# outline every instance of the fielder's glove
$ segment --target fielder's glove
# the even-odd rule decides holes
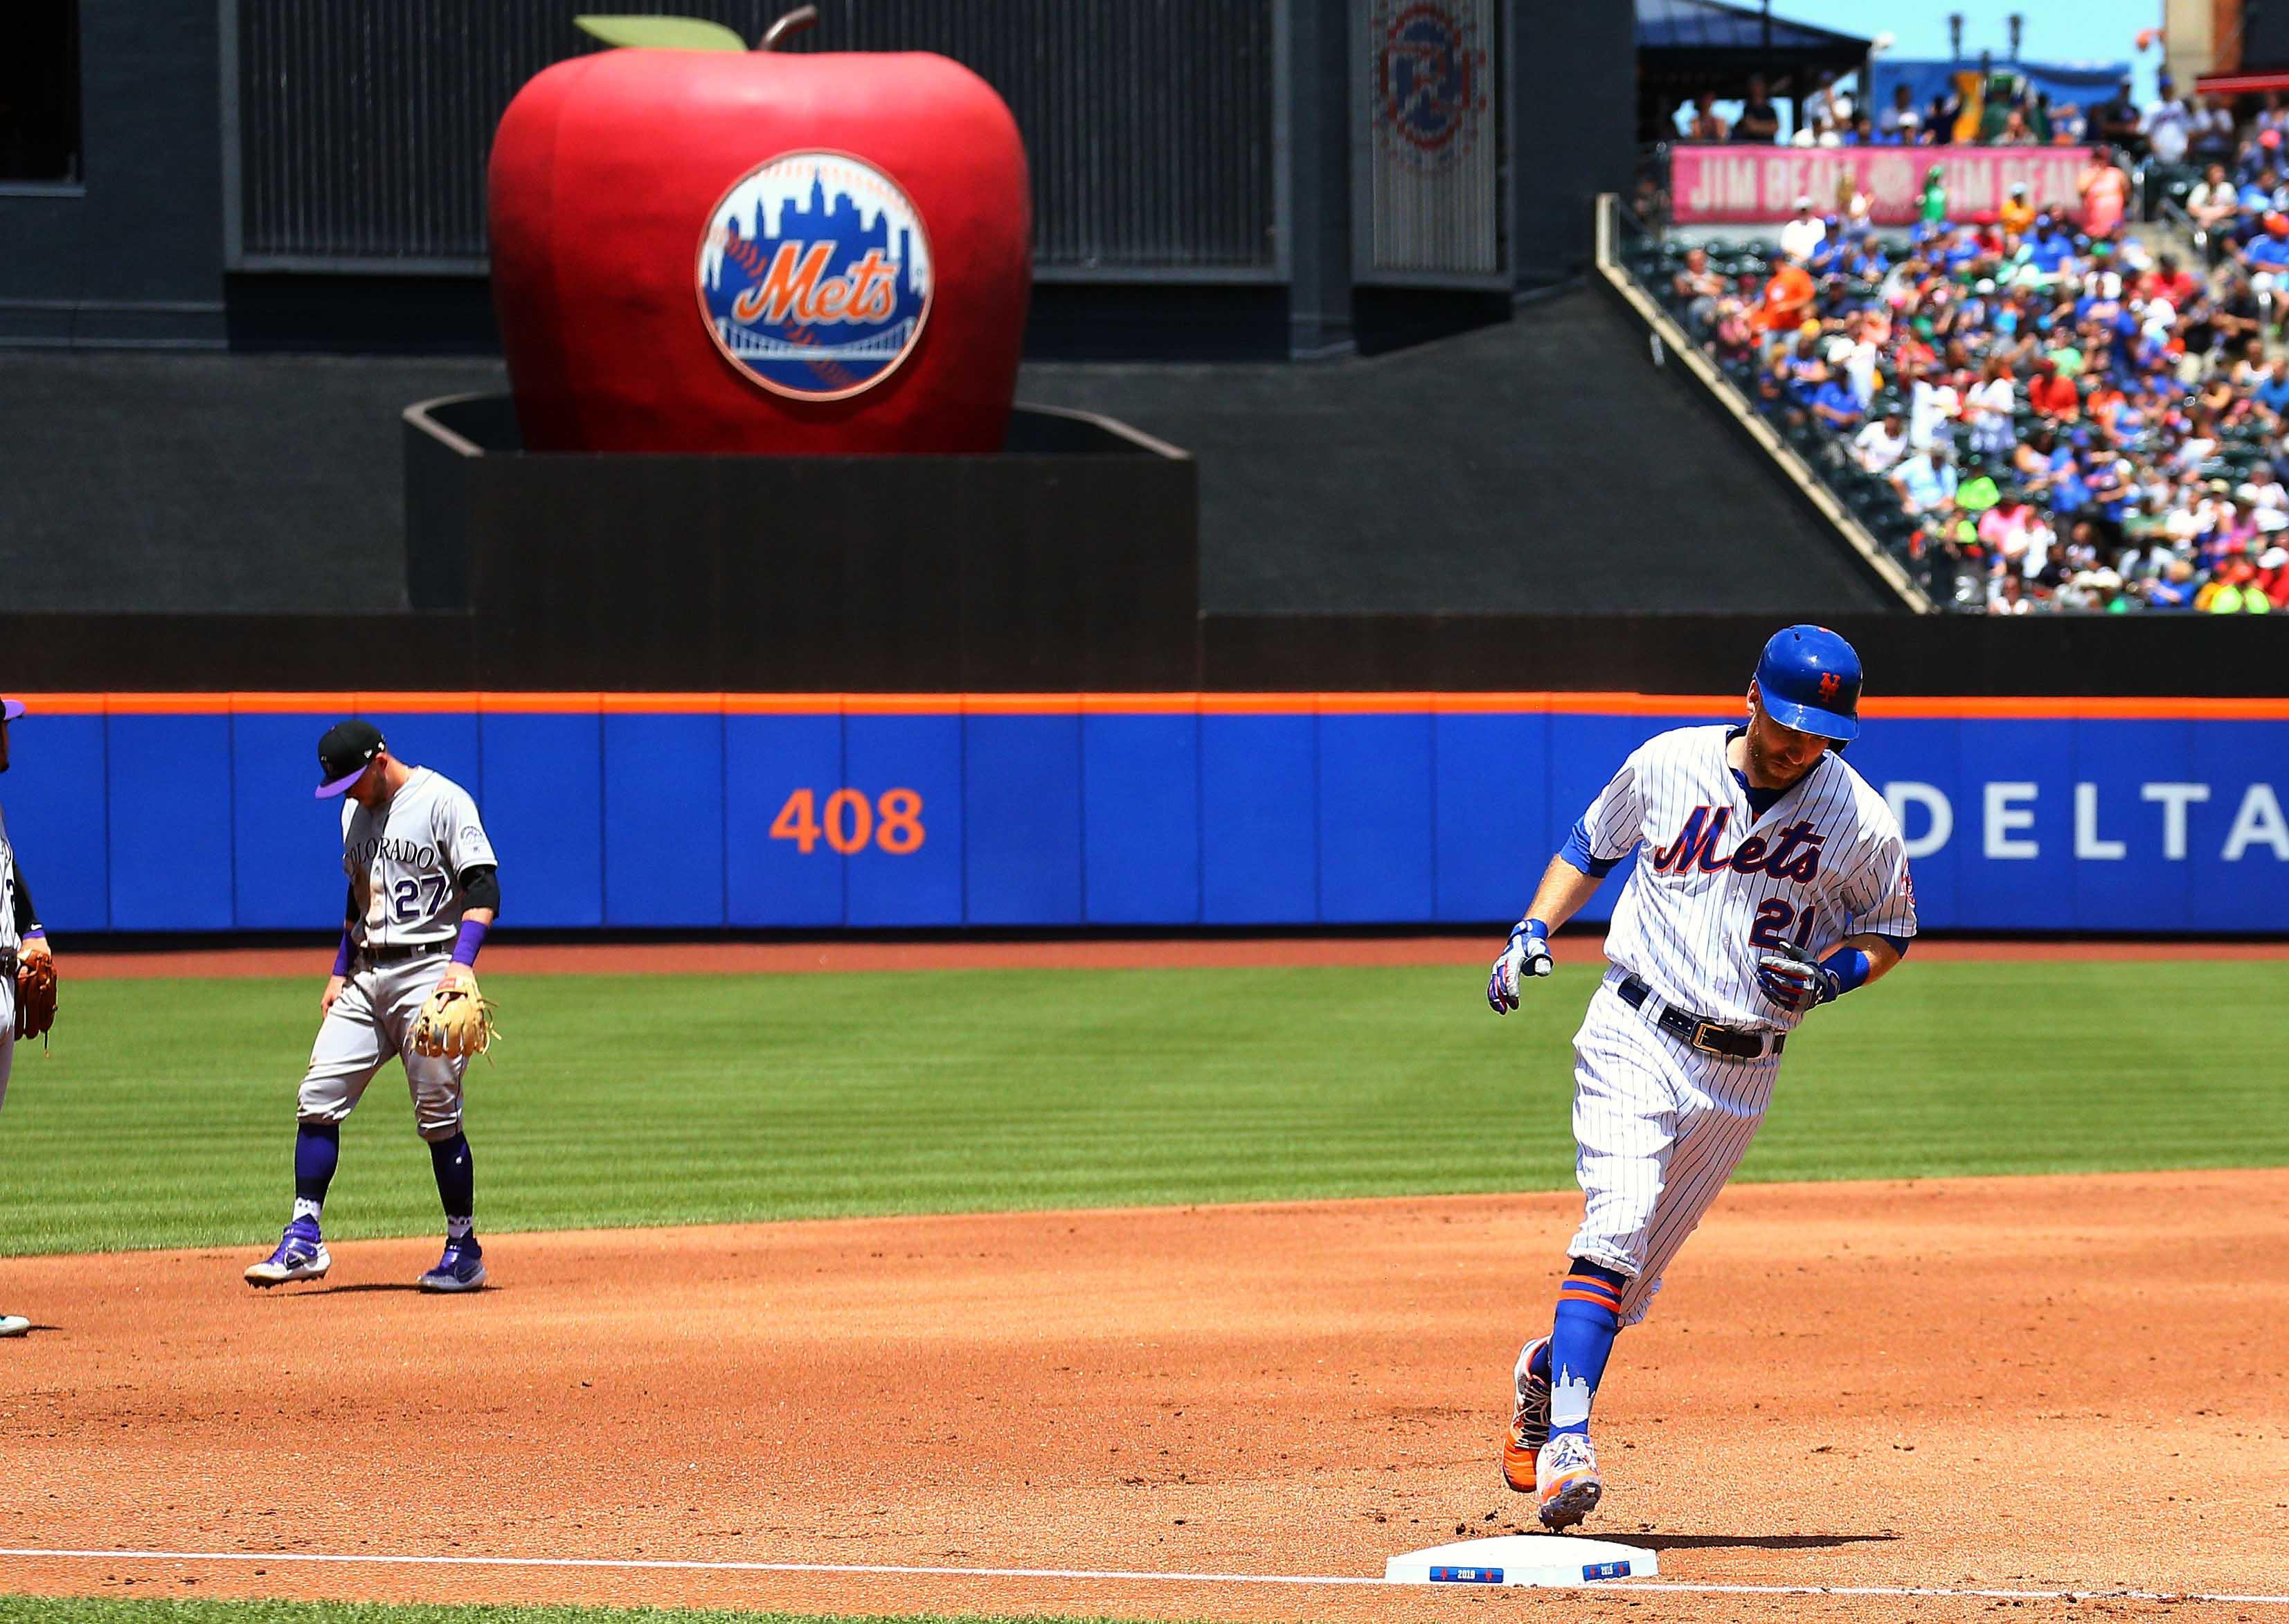
[[[411,1043],[417,1054],[426,1056],[461,1058],[486,1052],[495,1036],[493,1003],[481,996],[474,978],[467,978],[438,986],[425,1001],[415,1023]]]
[[[59,980],[52,956],[44,953],[20,959],[17,974],[16,1007],[17,1016],[16,1035],[19,1039],[45,1035],[54,1024],[58,1003]]]
[[[1771,1001],[1793,1013],[1800,1014],[1838,997],[1841,990],[1837,975],[1813,959],[1804,948],[1785,942],[1780,948],[1759,958],[1758,977],[1760,989]]]
[[[1495,960],[1487,988],[1488,1003],[1498,1016],[1519,1007],[1519,988],[1525,978],[1551,975],[1554,964],[1548,940],[1548,927],[1540,919],[1527,918],[1511,929],[1505,951]]]

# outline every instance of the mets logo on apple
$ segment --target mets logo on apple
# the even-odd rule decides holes
[[[698,302],[711,338],[724,357],[756,385],[784,396],[825,402],[858,394],[889,378],[915,349],[931,306],[932,269],[928,236],[918,210],[893,179],[861,159],[833,151],[781,153],[738,179],[715,205],[702,237],[697,271]]]

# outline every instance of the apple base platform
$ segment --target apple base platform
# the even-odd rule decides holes
[[[1001,452],[942,456],[682,456],[526,453],[507,396],[471,395],[423,402],[405,411],[407,601],[420,614],[466,617],[504,681],[483,678],[472,686],[578,691],[607,686],[674,692],[1008,692],[1186,691],[1198,681],[1199,503],[1196,465],[1188,454],[1108,418],[1057,409],[1017,407]]]

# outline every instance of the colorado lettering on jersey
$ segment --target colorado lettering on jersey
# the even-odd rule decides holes
[[[1728,869],[1744,874],[1767,873],[1777,878],[1807,884],[1818,877],[1822,848],[1827,837],[1808,822],[1799,821],[1780,829],[1771,841],[1751,834],[1728,856],[1718,856],[1716,848],[1730,820],[1731,808],[1713,808],[1704,804],[1695,808],[1673,842],[1654,852],[1652,866],[1656,872],[1719,872]]]
[[[476,866],[498,866],[472,798],[461,787],[427,768],[413,768],[403,786],[380,808],[368,808],[347,800],[343,808],[344,867],[350,880],[355,943],[367,947],[450,941],[457,932],[465,904],[458,890],[460,877]]]
[[[361,841],[345,853],[346,863],[366,866],[379,858],[385,858],[411,868],[428,868],[437,866],[437,853],[434,846],[383,836]]]

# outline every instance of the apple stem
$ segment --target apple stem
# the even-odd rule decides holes
[[[764,34],[757,46],[758,52],[776,51],[785,40],[815,24],[818,18],[818,8],[813,4],[805,4],[777,20]]]

